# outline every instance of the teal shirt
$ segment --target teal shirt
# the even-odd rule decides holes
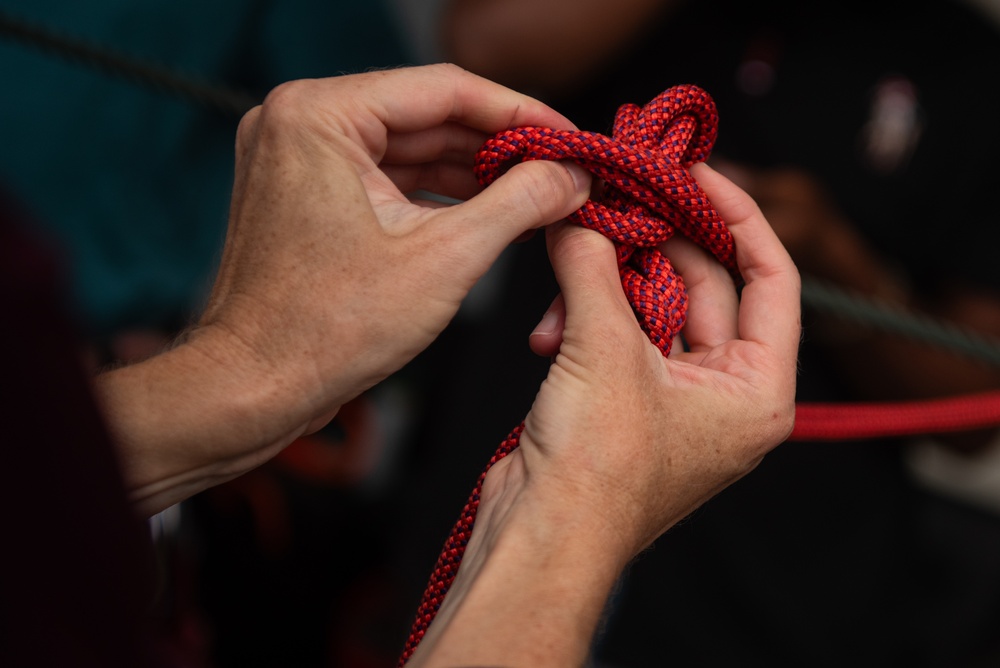
[[[233,144],[238,118],[75,61],[0,36],[0,184],[21,201],[64,252],[78,317],[88,336],[101,337],[127,327],[175,327],[184,324],[199,307],[210,285],[225,231],[233,169]],[[409,63],[387,11],[379,2],[284,0],[194,2],[190,0],[103,0],[84,4],[54,0],[7,0],[5,12],[142,60],[157,62],[197,79],[248,90],[259,96],[282,81],[306,77],[321,77]]]

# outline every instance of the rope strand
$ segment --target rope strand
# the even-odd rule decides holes
[[[476,157],[475,173],[482,185],[489,185],[514,163],[527,160],[572,160],[605,182],[604,192],[569,217],[571,221],[601,232],[615,243],[623,289],[644,331],[665,356],[686,318],[687,296],[682,279],[655,246],[680,232],[712,253],[739,280],[733,238],[703,191],[687,170],[692,164],[708,159],[718,131],[715,103],[703,90],[694,86],[678,86],[669,89],[641,108],[630,104],[618,109],[612,137],[584,131],[563,131],[534,127],[517,128],[501,133],[486,142]],[[446,541],[428,583],[398,665],[404,666],[419,644],[441,606],[459,568],[474,525],[483,482],[492,465],[515,450],[524,427],[523,421],[501,444],[481,474],[459,518]]]
[[[15,16],[5,10],[0,10],[0,35],[73,61],[77,61],[149,88],[158,90],[213,109],[226,116],[237,119],[259,103],[259,99],[247,92],[199,80],[159,64],[145,61],[106,48],[80,38],[61,33]]]

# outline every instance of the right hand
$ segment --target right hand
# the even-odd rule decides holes
[[[687,285],[690,297],[685,337],[690,349],[665,358],[641,330],[622,291],[613,244],[597,232],[562,223],[548,229],[549,252],[562,293],[532,337],[532,348],[543,356],[558,353],[527,417],[518,448],[491,467],[482,488],[475,526],[455,581],[411,661],[413,666],[493,665],[583,665],[610,588],[630,559],[693,509],[750,470],[792,431],[797,349],[799,338],[799,280],[794,265],[752,200],[721,175],[702,165],[691,170],[731,229],[737,245],[737,261],[745,281],[740,304],[728,272],[701,249],[686,241],[672,240],[663,247]]]
[[[797,349],[800,337],[798,272],[754,202],[724,177],[702,164],[692,170],[736,239],[738,265],[746,282],[739,302],[729,274],[703,251],[685,240],[673,239],[664,248],[688,286],[690,308],[684,334],[690,352],[675,352],[665,359],[640,329],[621,289],[612,243],[597,233],[567,224],[550,229],[549,248],[565,307],[557,302],[548,316],[550,323],[532,336],[535,352],[557,355],[527,418],[519,449],[492,467],[482,493],[486,506],[501,498],[530,505],[542,519],[556,517],[593,537],[594,549],[615,551],[621,565],[709,498],[754,468],[764,455],[788,436],[793,425]]]

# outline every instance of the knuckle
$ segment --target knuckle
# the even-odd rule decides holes
[[[605,259],[600,256],[608,254],[607,243],[599,234],[580,227],[573,227],[554,241],[554,254],[568,258],[576,265],[581,266],[591,267],[600,259]]]
[[[750,381],[751,392],[746,405],[746,423],[753,426],[748,431],[752,439],[762,450],[762,454],[787,439],[791,433],[795,422],[795,376],[794,369],[762,348],[753,348],[746,351],[747,357],[743,362],[760,371]]]
[[[456,76],[465,76],[469,74],[468,70],[452,62],[443,62],[427,66],[430,71],[438,72],[443,76],[450,78]]]
[[[236,136],[236,141],[237,151],[242,152],[252,141],[256,133],[261,106],[257,105],[246,112],[241,119],[237,127]]]
[[[308,107],[314,99],[312,82],[308,80],[297,80],[280,84],[270,91],[262,103],[258,116],[258,122],[266,128],[287,126],[296,124],[300,118],[303,109]]]

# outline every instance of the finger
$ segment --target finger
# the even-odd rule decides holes
[[[709,163],[714,170],[731,181],[738,187],[747,193],[758,202],[760,199],[757,190],[757,171],[748,168],[742,164],[734,162],[724,158],[713,156]]]
[[[618,329],[623,322],[640,334],[638,324],[622,289],[613,242],[598,232],[569,224],[559,224],[548,228],[546,240],[555,277],[560,287],[565,311],[563,339],[568,338],[574,330],[585,330],[584,335],[578,335],[578,340],[615,340],[611,332]],[[605,328],[605,336],[595,335],[596,329]]]
[[[554,300],[532,332],[529,336],[529,346],[534,353],[544,357],[552,357],[557,353],[562,342],[565,319],[565,305],[561,293]]]
[[[689,297],[686,323],[683,330],[684,339],[690,352],[704,352],[738,337],[738,320],[739,300],[732,278],[724,266],[699,246],[680,236],[675,236],[659,248],[669,258],[675,269],[683,278]]]
[[[798,273],[791,259],[753,200],[730,181],[703,163],[692,168],[692,173],[704,190],[732,233],[736,244],[737,262],[745,282],[741,297],[738,325],[740,338],[767,344],[794,361],[800,335],[800,285]]]
[[[565,117],[539,101],[449,64],[424,66],[366,73],[343,79],[346,86],[357,90],[357,99],[363,102],[391,132],[410,132],[434,127],[448,121],[456,122],[489,134],[520,125],[538,125],[560,129],[575,129],[574,125]]]
[[[382,161],[395,164],[416,164],[438,160],[445,160],[467,164],[467,168],[471,173],[475,154],[489,136],[485,133],[456,123],[446,123],[430,128],[414,132],[390,132],[387,137],[387,145]]]
[[[467,165],[449,162],[435,162],[417,165],[398,165],[384,164],[380,167],[384,173],[402,193],[411,193],[419,190],[423,190],[456,200],[468,200],[483,190]]]
[[[257,139],[259,125],[258,121],[262,106],[258,105],[247,111],[241,119],[237,127],[235,146],[235,159],[237,164],[248,157]]]

